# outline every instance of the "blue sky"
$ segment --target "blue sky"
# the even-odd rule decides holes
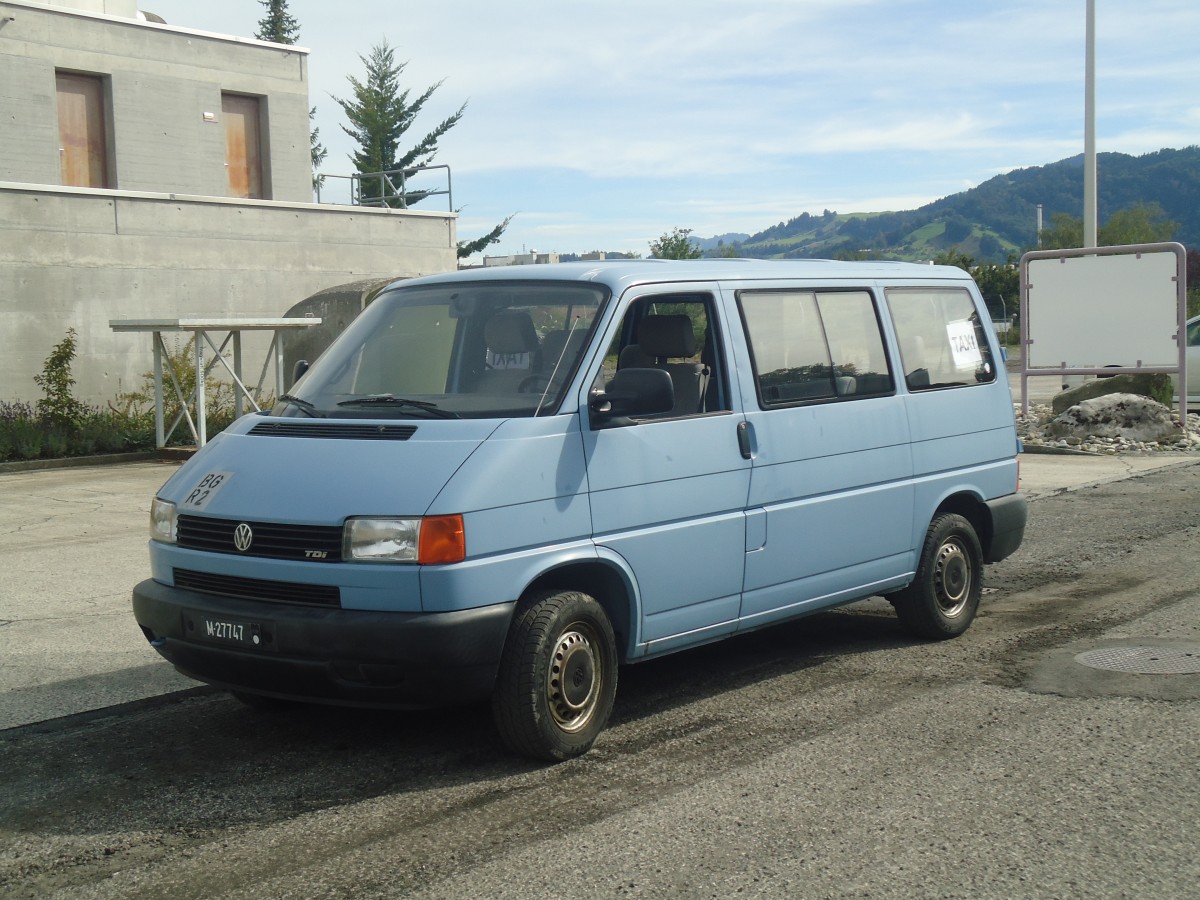
[[[478,236],[509,214],[517,214],[501,243],[486,252],[623,250],[647,254],[649,242],[674,227],[691,228],[697,236],[758,231],[804,212],[905,210],[974,186],[999,173],[1055,161],[1083,151],[1085,0],[693,0],[687,3],[609,2],[430,2],[290,0],[289,9],[301,25],[299,44],[309,50],[310,101],[328,154],[323,171],[349,175],[352,144],[339,127],[345,120],[330,95],[349,97],[348,74],[362,75],[361,55],[385,37],[408,64],[403,81],[415,94],[445,79],[412,131],[422,135],[466,100],[465,118],[442,139],[436,162],[451,165],[460,239]],[[1097,0],[1097,149],[1134,154],[1200,143],[1200,4],[1193,0]],[[265,9],[255,0],[143,0],[143,6],[175,26],[250,37]]]

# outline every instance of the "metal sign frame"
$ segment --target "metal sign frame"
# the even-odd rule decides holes
[[[1026,252],[1020,261],[1020,316],[1022,335],[1021,388],[1022,411],[1028,413],[1028,378],[1040,376],[1138,374],[1177,374],[1180,420],[1186,422],[1187,400],[1186,373],[1186,249],[1176,241],[1120,246]],[[1115,334],[1135,345],[1133,363],[1088,358],[1088,350],[1060,349],[1064,318],[1070,318],[1073,341],[1086,348],[1089,337],[1105,342]],[[1141,302],[1133,302],[1126,292],[1128,277],[1104,279],[1115,271],[1113,257],[1127,257],[1125,277],[1134,269],[1147,270]],[[1042,294],[1037,293],[1039,276],[1052,261],[1075,269],[1073,283],[1066,286],[1056,272],[1053,294],[1042,277]],[[1083,357],[1059,359],[1052,365],[1031,365],[1034,343],[1043,338],[1061,356],[1083,352]],[[1167,279],[1159,278],[1139,261],[1152,259],[1157,263],[1159,254],[1174,255],[1173,272]],[[1055,333],[1038,334],[1038,311],[1045,311],[1051,327],[1059,329]],[[1171,335],[1152,330],[1169,319],[1175,332]],[[1155,318],[1146,317],[1146,303],[1155,309]],[[1173,356],[1176,363],[1165,364]]]
[[[205,387],[208,373],[220,362],[232,378],[235,389],[235,417],[243,415],[243,398],[257,411],[268,371],[274,366],[275,397],[284,394],[283,352],[280,337],[282,331],[307,328],[322,324],[319,317],[300,318],[232,318],[142,319],[110,320],[110,328],[115,332],[148,332],[152,334],[154,357],[155,417],[156,447],[162,449],[182,420],[186,420],[198,449],[207,442]],[[194,338],[195,370],[196,382],[189,398],[184,398],[182,389],[170,367],[164,367],[181,409],[168,429],[164,422],[164,373],[163,358],[170,355],[163,338],[163,333],[191,332]],[[269,348],[256,387],[247,388],[242,376],[242,335],[244,331],[273,331]],[[210,336],[211,331],[228,332],[219,347]],[[225,359],[224,350],[232,341],[233,367]],[[206,344],[213,350],[214,356],[206,362],[204,348]],[[189,408],[195,406],[195,419]]]

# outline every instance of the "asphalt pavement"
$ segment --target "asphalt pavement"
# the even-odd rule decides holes
[[[147,534],[150,499],[179,463],[149,462],[31,471],[0,470],[0,556],[5,562],[0,582],[0,730],[103,710],[119,705],[158,701],[179,691],[208,690],[175,672],[146,642],[133,618],[130,606],[131,588],[148,574]],[[1032,499],[1135,476],[1155,468],[1200,465],[1200,457],[1165,453],[1109,456],[1024,454],[1021,459],[1022,490]]]

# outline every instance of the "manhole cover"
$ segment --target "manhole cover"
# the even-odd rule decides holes
[[[1178,644],[1166,646],[1142,646],[1101,648],[1084,652],[1075,656],[1075,661],[1090,668],[1138,674],[1200,674],[1200,644]]]

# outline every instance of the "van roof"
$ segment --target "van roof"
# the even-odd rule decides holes
[[[768,260],[741,258],[723,258],[692,260],[653,259],[626,259],[475,268],[405,280],[406,285],[451,281],[461,282],[506,280],[537,281],[547,280],[599,282],[618,290],[638,283],[733,280],[820,279],[879,279],[888,278],[962,281],[970,276],[958,267],[887,261],[842,261],[822,259]]]

